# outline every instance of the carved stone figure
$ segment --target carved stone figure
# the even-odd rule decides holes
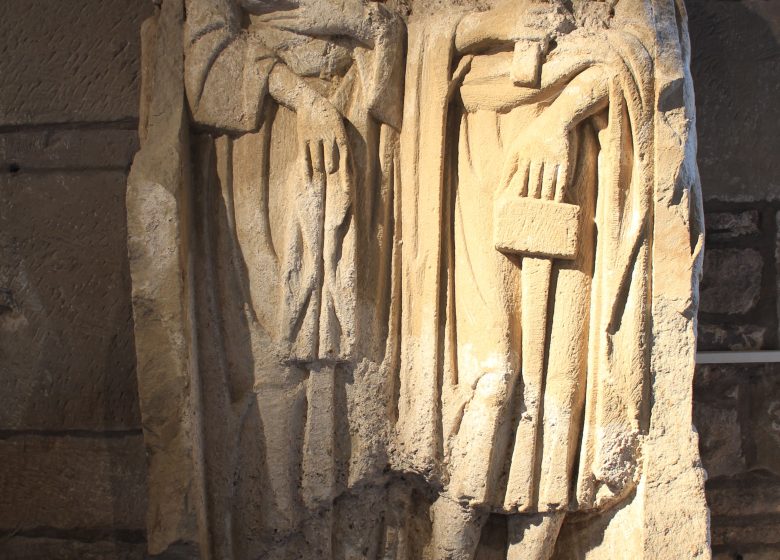
[[[149,452],[149,540],[151,553],[208,558],[561,559],[565,558],[708,558],[706,511],[690,413],[696,297],[701,244],[699,194],[684,6],[674,0],[516,0],[384,3],[365,0],[164,0],[158,15],[145,24],[141,137],[128,188],[128,221],[142,414]]]
[[[439,402],[419,401],[418,378],[429,373],[416,362],[412,371],[401,370],[410,394],[403,387],[401,418],[413,420],[415,436],[430,438],[430,461],[441,447],[448,489],[438,503],[442,546],[470,558],[485,511],[509,512],[510,558],[540,558],[557,532],[566,511],[596,508],[629,494],[637,480],[638,445],[647,428],[649,220],[652,186],[652,61],[641,37],[627,29],[624,21],[651,15],[642,2],[620,1],[615,6],[586,4],[572,13],[561,3],[505,2],[495,9],[452,19],[450,29],[411,51],[436,52],[445,71],[456,64],[448,83],[451,98],[420,104],[421,121],[430,113],[453,133],[439,137],[446,146],[440,169],[441,201],[422,215],[440,215],[443,272],[438,285],[446,320],[435,328],[442,329]],[[414,411],[427,408],[442,420],[420,430]],[[417,169],[404,167],[413,182],[429,160]],[[418,223],[411,236],[430,229]],[[453,511],[452,501],[465,505],[465,511]],[[416,276],[405,271],[404,276],[411,284]],[[448,45],[455,45],[448,61]]]
[[[190,345],[187,360],[198,386],[192,414],[199,417],[199,473],[203,503],[200,522],[208,525],[210,553],[220,558],[329,556],[333,500],[355,484],[380,484],[367,476],[381,471],[387,411],[370,394],[383,390],[393,346],[388,341],[394,187],[401,113],[404,29],[402,20],[378,2],[345,1],[336,12],[327,0],[285,3],[256,0],[187,0],[174,16],[180,37],[157,35],[157,40],[183,41],[175,76],[154,79],[154,88],[171,88],[183,82],[189,125],[175,124],[186,171],[190,233],[187,248]],[[149,139],[158,134],[154,107],[149,112]],[[356,426],[349,411],[359,411],[365,420]]]

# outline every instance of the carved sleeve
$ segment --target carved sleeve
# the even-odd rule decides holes
[[[268,90],[268,78],[275,61],[273,54],[253,39],[240,26],[240,8],[231,0],[186,0],[185,55],[185,84],[188,101],[194,120],[202,125],[235,132],[246,132],[258,129],[260,122],[262,101]]]
[[[366,8],[365,20],[372,24],[375,33],[372,50],[361,50],[356,56],[368,101],[367,105],[374,118],[395,128],[400,130],[402,110],[401,106],[403,82],[403,58],[404,26],[400,17],[383,6],[372,2]]]

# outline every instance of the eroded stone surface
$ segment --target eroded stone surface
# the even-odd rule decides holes
[[[3,429],[104,430],[137,428],[140,423],[136,394],[137,390],[126,250],[126,227],[122,201],[127,176],[121,171],[63,172],[32,174],[0,174],[0,386],[0,425]]]
[[[104,438],[87,436],[73,437],[18,435],[0,439],[0,453],[3,459],[0,469],[0,528],[5,533],[33,530],[43,527],[58,530],[85,528],[112,528],[142,534],[145,523],[145,508],[144,451],[142,437],[138,434]]]
[[[702,224],[685,19],[671,0],[587,2],[392,3],[314,0],[297,2],[166,0],[159,15],[145,25],[140,150],[128,184],[128,227],[142,416],[150,456],[149,543],[155,555],[183,543],[217,558],[520,559],[709,558],[703,479],[691,417],[691,385]],[[736,304],[750,310],[752,292],[736,280],[726,288],[747,292]],[[711,448],[736,445],[733,437],[713,442]]]
[[[133,130],[127,130],[115,128],[77,129],[29,130],[0,134],[0,169],[4,172],[16,174],[31,171],[72,169],[77,170],[91,169],[124,170],[128,168],[138,147],[137,132]]]
[[[76,5],[55,0],[39,0],[21,1],[11,0],[0,4],[0,75],[13,76],[14,80],[4,79],[0,85],[0,125],[110,121],[134,119],[138,114],[138,59],[140,22],[152,12],[152,2],[139,0],[89,0]]]
[[[764,263],[760,253],[754,249],[712,249],[705,252],[704,265],[704,280],[701,286],[701,298],[700,311],[707,313],[720,313],[739,314],[748,312],[757,304],[760,295],[762,271]]]
[[[145,556],[145,543],[128,543],[106,540],[100,540],[93,542],[83,542],[76,540],[34,537],[13,536],[4,538],[0,545],[0,553],[5,560],[39,560],[43,558],[47,560],[143,560]]]
[[[740,212],[708,212],[705,216],[705,223],[708,241],[719,241],[736,239],[757,234],[761,231],[759,222],[760,216],[758,210],[749,210]]]

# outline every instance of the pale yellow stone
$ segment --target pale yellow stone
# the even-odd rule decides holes
[[[142,412],[150,459],[148,535],[154,555],[185,545],[205,559],[350,558],[425,560],[490,558],[557,559],[709,559],[708,522],[691,409],[695,317],[701,248],[701,212],[684,7],[673,0],[434,2],[380,2],[356,0],[165,0],[160,13],[146,26],[141,150],[135,160],[128,190],[129,233]]]

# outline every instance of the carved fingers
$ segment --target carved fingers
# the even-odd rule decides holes
[[[305,159],[308,173],[326,173],[331,174],[337,172],[340,168],[345,159],[348,148],[345,141],[334,136],[328,138],[313,138],[305,139],[300,145],[300,149]]]
[[[504,164],[499,185],[501,192],[506,192],[512,195],[545,200],[562,201],[569,181],[571,161],[571,148],[568,135],[564,130],[559,133],[550,133],[547,129],[534,127],[532,130],[528,130],[515,142]]]
[[[562,165],[556,161],[543,161],[530,161],[520,166],[520,172],[525,173],[527,178],[524,193],[521,189],[521,196],[526,196],[537,199],[548,200],[553,200],[556,190],[556,185],[558,178],[558,171]],[[527,168],[527,172],[523,171]]]
[[[348,145],[342,117],[328,101],[321,98],[310,106],[299,109],[297,114],[299,142],[299,152],[306,165],[306,171],[309,177],[314,173],[335,173],[345,165],[348,157]]]

